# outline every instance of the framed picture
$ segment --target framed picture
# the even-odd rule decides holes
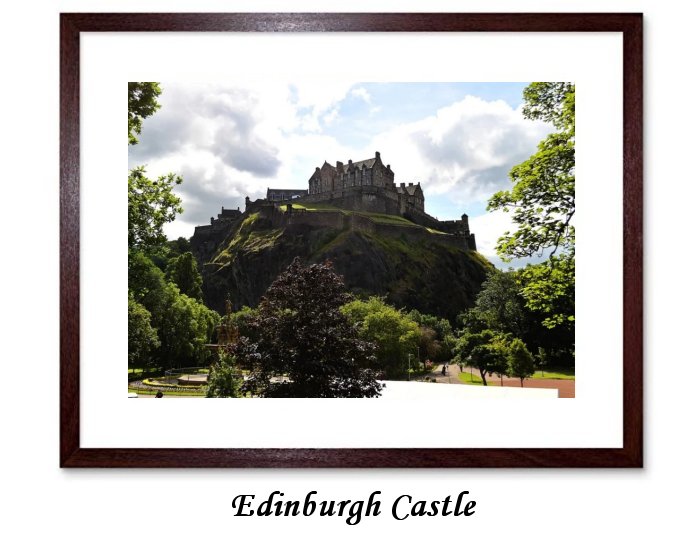
[[[642,15],[634,14],[179,13],[115,14],[70,13],[61,15],[61,426],[60,465],[70,467],[642,467],[642,385]],[[123,145],[124,90],[129,89],[128,154]],[[123,374],[128,361],[130,394],[125,396]],[[129,180],[128,203],[122,178],[126,168]]]

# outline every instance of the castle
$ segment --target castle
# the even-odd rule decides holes
[[[355,162],[349,159],[347,163],[338,162],[333,166],[327,162],[316,168],[308,181],[308,189],[267,189],[266,198],[253,201],[245,197],[245,213],[259,212],[276,227],[302,223],[311,225],[389,231],[396,226],[381,225],[372,219],[372,214],[394,215],[408,219],[415,224],[416,235],[429,235],[434,230],[446,242],[476,251],[475,235],[470,232],[467,214],[463,214],[460,220],[450,221],[440,221],[424,212],[425,199],[420,182],[394,184],[394,174],[389,164],[384,165],[378,151],[374,158]],[[208,254],[222,239],[229,226],[244,216],[240,209],[231,210],[223,208],[216,219],[212,217],[209,225],[195,227],[192,244]],[[311,213],[305,213],[304,205],[322,204],[328,207]],[[360,212],[351,218],[339,210]],[[295,208],[294,203],[302,205]]]
[[[394,173],[389,165],[384,165],[379,152],[375,152],[375,158],[354,162],[350,160],[346,163],[337,161],[335,167],[325,161],[321,167],[317,167],[308,181],[308,189],[268,189],[266,200],[279,203],[296,200],[309,203],[326,202],[343,209],[397,215],[401,215],[414,211],[424,214],[424,197],[420,182],[396,185],[394,181]]]

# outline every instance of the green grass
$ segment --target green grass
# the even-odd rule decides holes
[[[544,372],[537,370],[530,379],[552,379],[571,380],[575,380],[575,371],[572,369],[559,369],[550,371],[544,370]]]
[[[480,376],[478,372],[472,373],[463,372],[459,374],[459,379],[464,383],[470,385],[477,385],[484,386]],[[487,382],[491,385],[496,385],[500,386],[500,381],[495,383],[488,380],[487,377]]]
[[[424,228],[403,217],[394,215],[368,212],[350,212],[356,215],[368,218],[377,223],[380,223],[396,225]]]
[[[306,210],[311,212],[316,211],[344,211],[334,206],[329,204],[319,203],[309,203],[305,204],[293,203],[291,208],[298,210]]]
[[[368,218],[378,223],[399,225],[424,228],[403,217],[395,215],[351,210],[346,210],[329,204],[317,203],[309,203],[305,204],[297,203],[293,203],[291,207],[295,210],[305,210],[310,212],[321,211],[336,211],[346,215],[356,215]],[[425,229],[434,233],[445,234],[433,229]]]
[[[533,376],[527,379],[550,379],[575,380],[575,376],[572,370],[561,369],[558,371],[544,371],[544,377],[539,369]],[[472,377],[471,373],[464,372],[459,374],[459,379],[464,383],[470,385],[484,385],[477,371],[475,371]],[[487,378],[488,386],[500,386],[500,378]]]

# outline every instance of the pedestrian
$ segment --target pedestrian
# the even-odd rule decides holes
[[[442,375],[445,376],[446,374],[447,369],[447,365],[443,365],[442,371]]]

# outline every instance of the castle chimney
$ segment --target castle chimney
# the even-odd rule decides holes
[[[380,159],[380,153],[379,151],[375,151],[375,159]]]
[[[400,184],[401,188],[405,188],[405,182],[401,182]]]
[[[336,168],[338,169],[342,169],[343,165],[343,163],[339,161],[337,161],[336,164]]]
[[[391,170],[390,164],[389,164],[385,167],[389,170]]]
[[[320,167],[316,167],[315,171],[318,172],[320,171]]]
[[[409,185],[411,187],[414,185],[413,182],[410,182]]]
[[[349,166],[352,165],[352,160],[350,159],[349,158],[348,163]]]

